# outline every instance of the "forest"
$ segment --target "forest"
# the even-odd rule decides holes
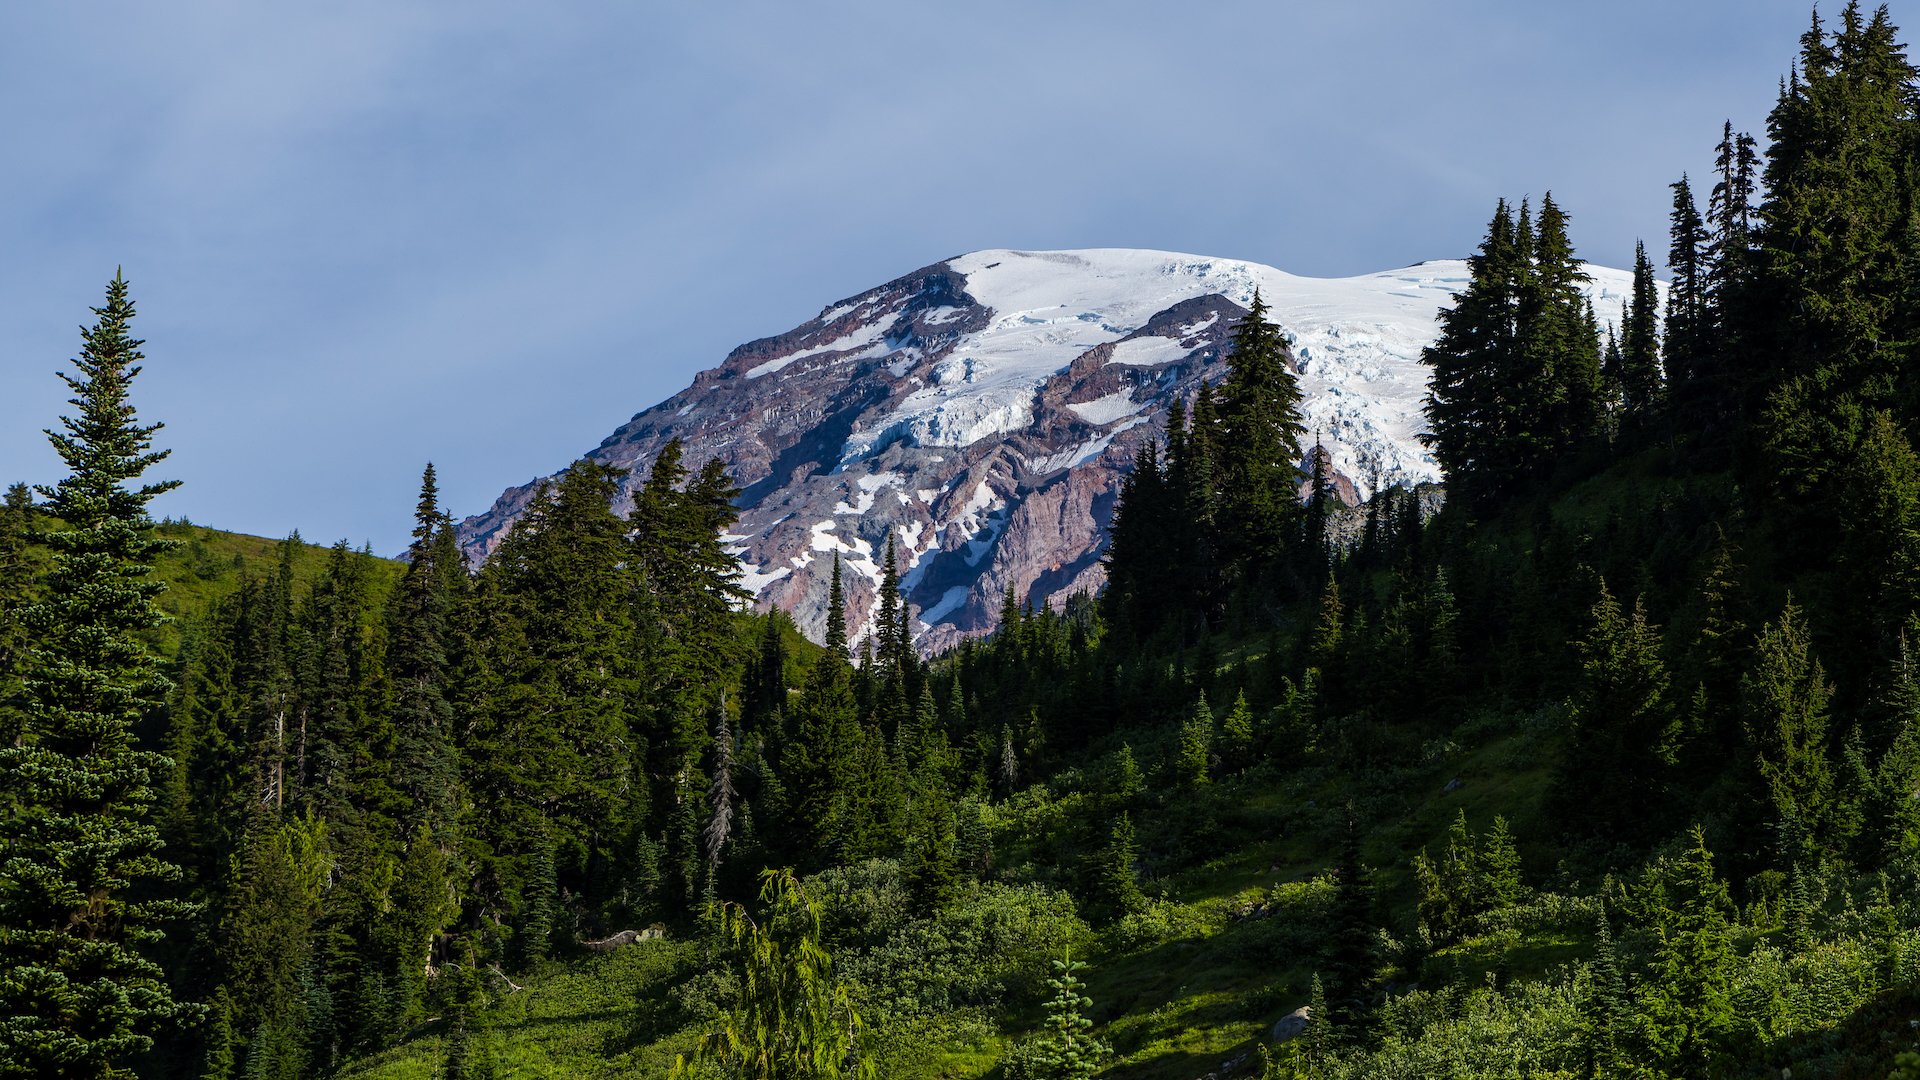
[[[994,634],[924,658],[890,547],[873,630],[851,641],[837,564],[824,642],[753,606],[724,540],[738,493],[723,464],[664,451],[626,500],[617,470],[585,458],[544,488],[484,563],[470,565],[427,465],[404,559],[300,540],[258,545],[148,514],[167,455],[132,394],[141,359],[129,283],[116,275],[66,379],[74,409],[49,432],[67,475],[0,503],[0,1076],[189,1078],[646,1076],[702,1078],[1501,1078],[1920,1077],[1920,77],[1888,15],[1849,3],[1829,24],[1816,13],[1759,138],[1723,126],[1711,176],[1673,182],[1663,286],[1642,243],[1624,311],[1592,309],[1565,209],[1550,195],[1499,202],[1431,349],[1426,437],[1446,483],[1344,505],[1306,428],[1289,340],[1258,299],[1236,329],[1224,379],[1176,405],[1125,481],[1111,527],[1106,590],[1050,605],[1009,589]]]

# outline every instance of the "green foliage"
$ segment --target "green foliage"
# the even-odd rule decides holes
[[[1094,908],[1111,918],[1119,918],[1142,908],[1146,902],[1138,884],[1136,867],[1138,852],[1133,823],[1129,815],[1123,812],[1113,826],[1111,837],[1094,858],[1090,874]]]
[[[1643,900],[1653,920],[1654,955],[1650,970],[1637,987],[1637,1023],[1641,1057],[1657,1076],[1692,1077],[1704,1074],[1731,1034],[1735,1018],[1732,991],[1736,960],[1729,921],[1731,904],[1726,887],[1716,876],[1703,832],[1695,827],[1691,847],[1675,859],[1649,872]]]
[[[1778,620],[1763,628],[1756,643],[1754,662],[1741,687],[1748,733],[1779,820],[1812,829],[1820,842],[1832,840],[1832,772],[1827,752],[1829,702],[1833,693],[1819,661],[1812,655],[1808,627],[1791,601]],[[1799,858],[1805,853],[1791,852],[1790,857]]]
[[[1469,260],[1470,279],[1454,306],[1441,312],[1439,338],[1422,356],[1433,369],[1426,409],[1433,452],[1447,474],[1451,495],[1481,509],[1497,506],[1539,475],[1545,466],[1598,434],[1601,400],[1599,381],[1600,346],[1593,316],[1577,286],[1585,279],[1566,234],[1567,219],[1550,194],[1543,197],[1537,224],[1523,202],[1517,218],[1502,200],[1478,252]]]
[[[1173,764],[1173,773],[1176,784],[1183,787],[1195,787],[1206,784],[1209,779],[1213,738],[1214,719],[1203,692],[1194,703],[1181,730],[1177,755]]]
[[[54,556],[37,600],[21,615],[36,639],[25,661],[24,711],[16,741],[0,750],[0,1011],[0,1071],[48,1078],[128,1076],[126,1060],[152,1047],[155,1035],[198,1019],[198,1008],[176,1001],[164,972],[144,950],[162,937],[161,927],[192,912],[188,905],[164,898],[181,871],[160,856],[161,836],[150,819],[155,777],[167,774],[169,761],[136,745],[135,729],[164,696],[169,684],[139,637],[163,620],[153,601],[165,586],[148,579],[152,558],[168,546],[154,536],[146,505],[175,482],[136,483],[167,452],[151,450],[156,425],[139,425],[127,396],[141,356],[128,328],[134,312],[124,279],[117,275],[74,363],[79,375],[63,375],[76,410],[50,438],[68,472],[55,486],[39,490],[62,527],[43,536]]]
[[[1233,773],[1241,772],[1252,763],[1254,740],[1254,717],[1244,691],[1238,694],[1230,711],[1220,722],[1219,755],[1223,770]]]
[[[1009,1080],[1090,1080],[1111,1053],[1111,1048],[1092,1034],[1093,1022],[1085,1014],[1093,1001],[1083,993],[1085,983],[1077,976],[1088,968],[1084,962],[1074,961],[1070,947],[1053,964],[1056,974],[1047,982],[1055,994],[1045,1004],[1046,1018],[1040,1036],[1022,1045],[1008,1062]]]
[[[1645,827],[1657,819],[1664,778],[1678,760],[1680,727],[1668,696],[1670,680],[1663,658],[1660,630],[1648,622],[1643,604],[1637,599],[1631,613],[1624,612],[1603,583],[1592,610],[1593,626],[1579,646],[1581,678],[1573,706],[1573,730],[1558,772],[1562,814],[1571,827],[1589,831],[1622,831]]]
[[[832,959],[820,942],[820,912],[790,873],[769,870],[762,873],[761,901],[766,907],[763,926],[737,905],[727,904],[721,913],[721,937],[739,956],[739,998],[717,1031],[704,1036],[693,1061],[720,1069],[720,1075],[748,1080],[836,1080],[843,1077],[874,1075],[870,1059],[861,1050],[865,1027],[844,990],[834,979]],[[687,1058],[676,1060],[674,1076],[689,1075]]]

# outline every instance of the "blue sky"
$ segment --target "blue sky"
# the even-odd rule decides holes
[[[1636,236],[1663,252],[1671,180],[1705,172],[1722,119],[1758,131],[1809,15],[1804,1],[1577,4],[1479,2],[890,3],[334,3],[181,2],[0,5],[0,482],[58,478],[44,435],[64,406],[59,370],[117,265],[131,279],[149,359],[135,401],[174,453],[162,470],[185,483],[154,511],[241,531],[402,548],[421,464],[435,460],[451,510],[478,513],[506,486],[557,469],[743,341],[792,328],[830,303],[923,265],[976,248],[1151,247],[1262,261],[1296,273],[1344,276],[1469,252],[1498,197],[1555,192],[1586,258],[1626,266]]]

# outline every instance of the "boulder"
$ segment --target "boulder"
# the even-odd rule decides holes
[[[1274,1042],[1285,1042],[1298,1037],[1304,1033],[1310,1021],[1312,1011],[1311,1006],[1302,1006],[1275,1023],[1271,1034]]]

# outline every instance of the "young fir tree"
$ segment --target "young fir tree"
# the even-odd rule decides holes
[[[1047,981],[1055,995],[1045,1003],[1046,1016],[1041,1037],[1023,1049],[1020,1059],[1022,1080],[1091,1080],[1112,1051],[1106,1044],[1092,1034],[1093,1022],[1086,1014],[1093,1002],[1084,994],[1085,984],[1078,976],[1087,968],[1086,963],[1072,959],[1070,947],[1053,964],[1055,975]]]
[[[1336,890],[1330,914],[1330,927],[1320,969],[1325,978],[1328,1022],[1347,1040],[1357,1036],[1371,1010],[1371,997],[1377,962],[1376,932],[1372,911],[1372,889],[1367,872],[1360,859],[1358,825],[1350,819],[1344,835],[1336,875]]]
[[[1593,608],[1593,628],[1578,646],[1582,662],[1571,736],[1558,770],[1558,796],[1570,822],[1595,831],[1646,827],[1649,813],[1665,795],[1663,780],[1677,759],[1678,722],[1667,696],[1670,679],[1664,663],[1659,629],[1649,624],[1638,600],[1631,613],[1625,613],[1604,585]]]
[[[1139,886],[1137,876],[1138,851],[1134,827],[1129,815],[1123,812],[1115,823],[1109,841],[1094,857],[1092,883],[1096,908],[1110,918],[1118,918],[1144,908],[1146,899]]]
[[[1497,814],[1477,856],[1477,862],[1480,879],[1479,893],[1487,910],[1496,911],[1515,906],[1525,898],[1526,890],[1522,876],[1520,858],[1506,819]]]
[[[1225,718],[1221,720],[1219,745],[1222,767],[1225,771],[1237,773],[1252,765],[1254,730],[1254,719],[1244,691],[1237,694],[1233,705]]]
[[[1582,1029],[1583,1053],[1588,1075],[1599,1080],[1606,1080],[1623,1075],[1627,1064],[1627,1044],[1632,1035],[1633,1011],[1620,961],[1615,949],[1608,920],[1603,910],[1596,918],[1594,957],[1590,964],[1587,991],[1582,1003],[1583,1022]]]
[[[1174,765],[1174,774],[1177,785],[1184,787],[1197,787],[1208,783],[1212,750],[1214,719],[1203,690],[1194,703],[1182,727]]]
[[[154,1046],[154,1036],[198,1017],[199,1008],[175,1001],[163,971],[140,950],[160,938],[162,925],[191,913],[189,905],[163,898],[180,871],[160,855],[161,836],[149,819],[155,780],[170,771],[164,756],[136,748],[135,727],[164,697],[169,685],[139,636],[164,621],[154,602],[164,585],[148,580],[151,559],[169,545],[153,536],[147,504],[177,482],[137,483],[168,452],[151,450],[157,425],[140,425],[128,395],[142,355],[129,327],[135,311],[124,278],[116,273],[76,361],[78,376],[63,374],[77,412],[49,436],[69,475],[39,492],[63,527],[43,537],[55,555],[40,596],[25,614],[37,637],[26,664],[24,717],[17,743],[0,748],[0,851],[5,851],[5,872],[0,874],[0,1072],[48,1078],[129,1076],[126,1061]]]
[[[1639,986],[1637,1016],[1642,1053],[1635,1057],[1656,1076],[1679,1078],[1705,1076],[1718,1056],[1735,1022],[1732,992],[1736,959],[1727,916],[1732,907],[1725,884],[1716,877],[1702,829],[1693,829],[1692,846],[1660,875],[1653,892],[1656,945],[1652,968]]]
[[[1778,620],[1762,629],[1754,648],[1754,661],[1742,684],[1743,710],[1750,740],[1775,811],[1781,820],[1795,820],[1810,829],[1815,843],[1831,841],[1832,770],[1827,748],[1830,699],[1833,693],[1819,661],[1812,655],[1809,629],[1791,600]]]

